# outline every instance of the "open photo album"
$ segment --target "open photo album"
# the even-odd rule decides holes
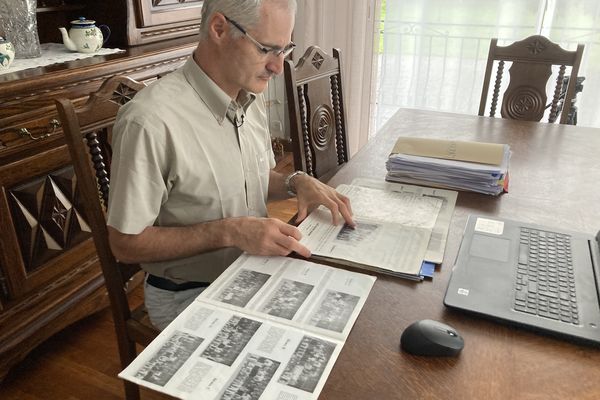
[[[320,392],[368,296],[376,278],[371,276],[321,265],[302,260],[282,257],[260,257],[243,254],[157,337],[119,376],[122,378],[181,399],[316,399]]]

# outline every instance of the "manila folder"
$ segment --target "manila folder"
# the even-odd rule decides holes
[[[472,162],[496,165],[500,165],[503,159],[505,144],[448,140],[438,139],[431,139],[408,137],[399,137],[392,151],[392,154],[403,154],[428,157]]]

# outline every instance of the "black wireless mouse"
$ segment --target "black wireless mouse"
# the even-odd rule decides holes
[[[427,319],[414,322],[403,331],[400,344],[402,349],[414,355],[431,356],[455,356],[459,354],[464,345],[464,340],[452,327],[436,321]]]

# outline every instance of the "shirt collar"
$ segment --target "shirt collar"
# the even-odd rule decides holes
[[[243,115],[255,99],[256,95],[245,90],[241,90],[236,100],[232,100],[196,63],[191,56],[183,66],[183,73],[187,80],[194,89],[211,112],[220,125],[222,124],[227,116],[232,122],[239,113],[239,119]]]

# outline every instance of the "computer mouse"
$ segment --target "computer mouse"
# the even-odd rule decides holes
[[[401,336],[401,348],[414,355],[431,356],[458,356],[464,345],[464,340],[454,328],[439,322],[433,320],[425,319],[413,323],[404,330]]]

